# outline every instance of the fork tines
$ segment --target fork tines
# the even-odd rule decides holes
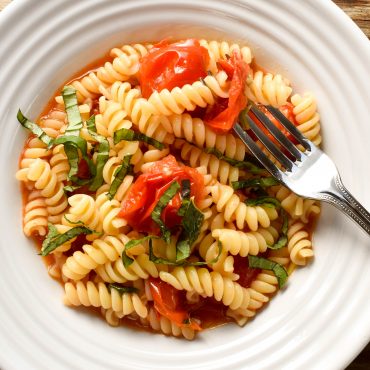
[[[276,140],[275,143],[247,114],[246,118],[251,129],[259,140],[286,170],[292,171],[296,161],[301,162],[305,158],[307,153],[312,150],[312,145],[288,119],[277,109],[271,106],[265,106],[273,116],[291,135],[298,143],[302,145],[305,151],[300,151],[279,129],[257,106],[253,104],[251,108],[252,112],[259,121]],[[250,139],[248,145],[257,158],[261,158],[263,153],[257,145],[250,147]],[[264,155],[263,163],[266,168],[266,159],[270,165],[276,166],[271,161]],[[236,129],[237,134],[240,136],[240,131]],[[292,157],[296,159],[293,162],[291,159]],[[282,150],[284,147],[286,155]],[[280,144],[282,148],[277,145]]]

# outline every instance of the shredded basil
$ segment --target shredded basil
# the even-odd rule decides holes
[[[224,161],[228,163],[232,166],[234,167],[241,168],[249,170],[250,173],[255,174],[259,174],[264,171],[264,169],[249,161],[241,161],[234,159],[228,157],[222,154],[218,149],[214,148],[207,148],[203,149],[203,151],[209,154],[213,155],[219,159]]]
[[[66,214],[64,214],[64,218],[67,222],[71,224],[75,224],[78,225],[76,224],[84,225],[84,222],[80,221],[76,221],[76,222],[69,219]]]
[[[102,185],[104,181],[103,176],[103,170],[104,166],[109,158],[109,150],[110,148],[108,140],[104,137],[95,133],[97,132],[95,122],[95,117],[93,114],[86,123],[86,126],[89,133],[99,144],[97,148],[96,166],[95,175],[89,187],[89,190],[95,191]]]
[[[114,134],[114,144],[116,144],[123,140],[128,141],[141,141],[146,143],[147,144],[151,145],[160,150],[164,148],[164,144],[153,138],[145,135],[139,132],[135,132],[134,130],[122,128],[122,129],[117,130]]]
[[[136,246],[141,244],[147,240],[158,239],[159,237],[151,235],[138,239],[134,239],[127,242],[123,251],[121,257],[124,267],[127,267],[131,265],[134,261],[135,260],[131,258],[127,255],[126,251]]]
[[[65,185],[63,189],[65,193],[69,193],[73,192],[78,189],[82,187],[81,186],[77,186],[67,185],[66,187]]]
[[[193,200],[189,200],[185,199],[186,204],[185,209],[182,213],[183,216],[182,221],[182,226],[183,228],[179,237],[176,247],[176,261],[181,261],[189,257],[191,252],[191,248],[192,244],[196,241],[199,235],[204,219],[204,215],[194,204]]]
[[[246,108],[240,112],[239,117],[239,121],[243,129],[246,130],[250,129],[250,127],[249,123],[247,119],[248,112],[249,112],[253,105],[253,102],[249,101]]]
[[[218,242],[218,255],[212,260],[208,262],[201,261],[197,262],[188,262],[183,260],[179,261],[173,261],[155,256],[153,251],[152,242],[153,241],[149,240],[149,260],[156,264],[162,264],[176,266],[202,266],[210,264],[213,264],[217,262],[222,252],[222,246],[221,242]]]
[[[245,204],[249,206],[256,206],[261,205],[272,208],[280,208],[281,204],[280,203],[276,198],[267,196],[263,196],[253,199],[247,199],[245,200]]]
[[[77,236],[81,234],[89,235],[95,232],[87,227],[82,226],[78,226],[71,229],[64,233],[59,233],[54,225],[49,223],[48,226],[49,232],[42,244],[41,253],[42,256],[46,256],[56,249],[56,248]]]
[[[268,245],[268,248],[271,249],[275,250],[280,249],[286,246],[288,242],[287,231],[288,233],[288,217],[286,212],[282,209],[281,208],[280,213],[283,218],[283,222],[281,230],[280,235],[276,243],[271,246]]]
[[[137,293],[139,290],[137,288],[130,286],[125,286],[115,283],[110,283],[108,286],[109,290],[114,289],[121,295],[122,295],[125,293]]]
[[[272,271],[278,280],[279,289],[280,288],[282,288],[285,284],[288,278],[288,274],[285,268],[281,265],[271,260],[256,256],[249,255],[248,258],[249,263],[249,267]]]
[[[121,166],[116,171],[114,175],[115,175],[113,182],[111,184],[109,191],[107,195],[109,199],[113,199],[115,195],[127,174],[129,173],[130,169],[130,163],[132,156],[133,155],[126,155],[123,159]]]
[[[246,180],[236,181],[234,181],[231,183],[234,190],[237,190],[247,188],[262,188],[262,189],[276,185],[279,185],[280,183],[276,178],[272,177],[261,177],[257,178],[254,178]]]
[[[83,125],[82,119],[79,111],[76,90],[73,86],[66,85],[62,91],[62,95],[68,119],[68,125],[66,129],[66,135],[78,136],[81,129],[82,129]]]
[[[160,198],[154,209],[151,214],[152,220],[159,226],[161,233],[161,237],[165,240],[167,244],[169,244],[171,235],[170,230],[166,226],[161,218],[162,213],[164,209],[176,194],[180,188],[180,184],[175,180],[164,193]]]
[[[23,115],[23,114],[19,108],[17,115],[17,119],[21,125],[29,130],[35,135],[43,142],[49,147],[53,144],[53,139],[46,134],[42,129],[42,128],[35,123],[31,121]]]

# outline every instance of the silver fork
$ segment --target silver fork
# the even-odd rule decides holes
[[[263,125],[286,151],[288,155],[284,154],[281,149],[264,133],[248,115],[245,116],[251,129],[259,140],[285,169],[280,169],[268,158],[238,122],[233,127],[234,131],[265,168],[283,184],[299,196],[327,202],[337,207],[359,225],[370,235],[370,214],[351,194],[344,186],[334,162],[321,150],[309,140],[305,138],[297,128],[277,109],[270,106],[265,106],[268,110],[289,132],[296,141],[303,146],[304,151],[299,150],[269,119],[256,105],[252,105],[251,111]]]

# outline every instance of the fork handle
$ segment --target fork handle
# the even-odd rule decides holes
[[[334,182],[329,190],[322,191],[320,194],[320,198],[325,201],[335,206],[342,211],[362,228],[366,233],[370,235],[370,214],[353,196],[345,187],[342,182],[340,177],[336,176]]]

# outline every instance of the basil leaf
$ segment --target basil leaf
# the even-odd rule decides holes
[[[103,169],[106,163],[109,158],[109,150],[110,148],[108,140],[103,136],[97,134],[95,122],[95,117],[93,114],[86,123],[86,126],[89,133],[99,144],[97,149],[96,166],[96,172],[91,184],[88,190],[95,191],[102,185],[104,181],[103,176]]]
[[[152,219],[159,227],[161,232],[161,236],[169,245],[171,235],[170,231],[166,226],[161,218],[162,213],[164,209],[176,194],[180,188],[180,184],[175,180],[164,193],[160,198],[154,209],[151,214]]]
[[[286,282],[288,278],[288,274],[285,268],[281,265],[277,263],[267,259],[261,257],[249,255],[248,258],[249,263],[249,267],[272,271],[278,280],[279,289],[280,288],[282,288]]]
[[[197,208],[192,200],[187,200],[186,202],[187,206],[183,214],[182,224],[183,228],[176,246],[176,261],[180,261],[185,259],[189,257],[191,252],[191,248],[192,244],[196,241],[200,233],[201,228],[204,220],[204,214]]]
[[[43,142],[49,147],[53,144],[53,139],[46,134],[42,129],[42,128],[35,123],[31,121],[23,115],[23,114],[19,108],[17,115],[17,119],[21,125],[29,130],[35,135]]]
[[[207,148],[203,149],[203,151],[209,154],[213,155],[219,159],[224,161],[228,163],[232,166],[235,167],[249,170],[250,173],[255,174],[259,174],[264,171],[264,169],[260,167],[249,161],[241,161],[234,159],[228,157],[222,154],[218,149],[214,148]]]
[[[114,144],[116,144],[123,140],[128,141],[141,141],[153,146],[156,148],[161,150],[165,147],[164,144],[153,138],[145,135],[139,132],[136,132],[130,129],[127,129],[123,128],[118,130],[114,133]]]
[[[73,86],[66,85],[62,91],[62,95],[67,115],[68,119],[68,125],[66,129],[66,135],[78,136],[80,131],[83,126],[82,118],[79,111],[76,90]]]
[[[245,180],[237,181],[233,181],[231,184],[234,190],[237,190],[247,188],[264,188],[276,185],[279,185],[280,183],[276,178],[272,177],[259,177],[261,178],[256,178]]]
[[[286,246],[288,242],[287,231],[288,233],[288,217],[286,212],[282,209],[281,209],[280,213],[283,218],[283,222],[280,235],[276,243],[271,246],[268,245],[268,248],[274,250],[280,249]]]
[[[246,117],[247,117],[248,113],[252,107],[253,106],[253,102],[249,101],[246,108],[240,112],[239,117],[239,122],[244,130],[246,130],[250,129],[250,126],[248,121]]]
[[[175,261],[171,261],[167,259],[161,258],[154,255],[153,250],[152,243],[150,239],[149,244],[149,260],[156,264],[162,264],[176,266],[202,266],[210,264],[213,264],[217,262],[222,252],[222,246],[221,242],[218,242],[218,248],[219,246],[218,254],[213,260],[208,262],[202,261],[197,262]]]
[[[78,148],[75,144],[70,142],[66,142],[64,145],[64,150],[67,157],[70,168],[68,175],[68,179],[71,180],[78,174],[78,168],[80,159],[79,157]]]
[[[54,142],[55,145],[62,144],[64,145],[67,142],[71,143],[78,147],[82,154],[84,158],[88,156],[87,149],[87,141],[82,138],[83,137],[67,135],[65,135],[58,137]]]
[[[63,190],[64,190],[65,193],[69,193],[73,192],[78,189],[82,187],[81,186],[77,186],[67,185],[69,186],[64,186]]]
[[[63,216],[66,221],[71,224],[77,224],[75,225],[79,224],[82,225],[80,224],[84,225],[84,222],[80,221],[75,221],[77,222],[72,221],[68,218],[66,214],[63,215],[65,216]]]
[[[280,208],[281,206],[280,202],[276,198],[267,196],[263,196],[253,199],[247,199],[243,202],[247,205],[250,206],[256,206],[261,205],[272,208],[272,207],[276,208]]]
[[[46,256],[53,251],[59,246],[79,235],[82,234],[88,235],[94,233],[94,231],[86,227],[82,226],[78,226],[71,229],[64,233],[60,234],[57,230],[54,225],[48,224],[49,232],[42,244],[41,255]]]
[[[115,173],[115,176],[113,182],[112,181],[108,194],[107,192],[107,196],[110,200],[113,199],[119,187],[130,170],[130,163],[132,156],[133,155],[126,155],[123,159],[122,164]]]
[[[120,295],[122,295],[125,293],[137,293],[139,290],[137,288],[130,286],[125,286],[115,283],[111,283],[108,285],[108,289],[110,290],[113,289],[117,290]]]
[[[124,250],[123,249],[121,257],[124,267],[127,267],[131,265],[134,261],[134,259],[133,259],[127,255],[126,251],[146,241],[146,240],[159,239],[159,237],[150,235],[139,239],[133,239],[126,243]]]

